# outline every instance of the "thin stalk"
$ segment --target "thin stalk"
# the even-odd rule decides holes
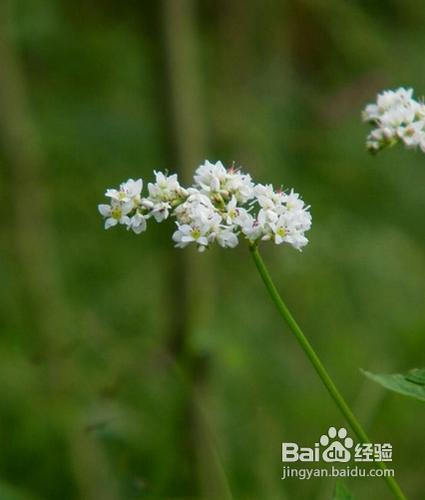
[[[266,266],[259,252],[257,245],[251,245],[250,250],[257,268],[274,304],[275,304],[281,316],[286,322],[298,341],[325,386],[327,390],[360,442],[365,443],[370,443],[370,440],[359,422],[342,396],[313,348],[287,307],[274,284]],[[389,476],[383,476],[384,479],[396,498],[400,500],[407,500],[395,479]],[[383,470],[388,470],[384,462],[377,462],[378,466]]]

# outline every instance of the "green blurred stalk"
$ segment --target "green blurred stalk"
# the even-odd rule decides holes
[[[344,417],[359,440],[363,443],[369,443],[371,442],[363,428],[340,393],[315,351],[282,299],[277,289],[259,252],[257,244],[250,245],[250,250],[256,266],[269,293],[281,316],[286,322],[298,341],[329,393]],[[383,476],[388,486],[396,498],[400,500],[407,500],[395,479],[389,476]],[[377,462],[379,468],[384,471],[388,470],[384,462]]]
[[[184,252],[177,254],[172,250],[168,260],[170,267],[168,293],[169,315],[170,321],[167,339],[167,350],[176,363],[180,365],[186,374],[181,404],[181,420],[190,422],[183,431],[178,431],[181,438],[181,447],[179,451],[180,470],[184,470],[193,489],[199,489],[201,498],[231,499],[232,495],[217,447],[211,438],[211,433],[199,409],[202,404],[208,372],[208,364],[197,346],[196,336],[207,328],[214,309],[214,276],[198,252]],[[204,89],[200,61],[202,45],[199,34],[197,0],[163,0],[159,3],[162,26],[162,51],[164,67],[165,92],[167,97],[169,155],[169,164],[178,166],[177,172],[184,183],[189,183],[193,174],[193,170],[208,149],[207,129],[203,99]],[[193,463],[197,464],[197,475],[193,473]],[[173,475],[173,468],[168,473]]]
[[[47,162],[36,121],[33,115],[28,94],[29,83],[18,45],[13,37],[15,21],[15,6],[13,0],[2,0],[0,4],[0,106],[1,112],[0,137],[6,160],[3,165],[8,183],[13,187],[13,197],[8,202],[8,216],[12,217],[11,233],[8,241],[16,255],[16,265],[19,271],[16,275],[21,293],[22,308],[21,313],[23,323],[30,334],[29,352],[23,353],[24,358],[32,353],[33,365],[30,376],[41,379],[33,395],[38,404],[45,405],[45,412],[55,412],[55,421],[66,440],[70,465],[76,480],[79,496],[88,500],[99,498],[110,500],[118,500],[118,489],[103,450],[94,439],[85,435],[80,420],[80,408],[75,403],[79,399],[74,389],[80,387],[75,382],[75,373],[72,356],[65,355],[76,338],[69,335],[74,331],[75,317],[68,304],[64,291],[62,269],[57,258],[55,237],[49,220],[50,212],[48,186],[44,181]],[[0,499],[6,498],[0,493]]]

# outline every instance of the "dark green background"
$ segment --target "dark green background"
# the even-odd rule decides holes
[[[233,251],[214,248],[204,254],[172,249],[172,223],[150,223],[146,234],[136,236],[121,229],[104,232],[97,208],[105,189],[131,177],[150,179],[153,169],[177,170],[186,181],[204,158],[240,163],[257,181],[295,188],[312,207],[313,223],[308,247],[301,253],[283,246],[264,245],[264,256],[280,290],[334,378],[375,442],[392,442],[396,477],[410,498],[422,499],[425,485],[424,404],[387,392],[362,376],[359,370],[396,372],[425,365],[425,155],[396,148],[373,158],[364,151],[367,128],[360,120],[360,109],[382,89],[406,85],[424,94],[425,5],[417,0],[360,1],[324,0],[261,1],[3,0],[0,8],[1,240],[0,269],[0,500],[48,499],[129,500],[143,498],[227,499],[229,487],[235,499],[330,499],[333,480],[281,481],[280,443],[287,440],[312,445],[329,426],[345,424],[295,341],[274,310],[244,245]],[[391,498],[382,479],[352,479],[346,484],[361,499]]]

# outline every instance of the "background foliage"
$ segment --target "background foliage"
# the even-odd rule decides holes
[[[228,498],[255,499],[330,498],[334,485],[330,480],[281,480],[280,443],[285,440],[311,444],[330,426],[344,423],[299,348],[275,312],[244,246],[234,251],[214,249],[202,255],[174,250],[169,237],[172,229],[150,225],[149,234],[138,237],[121,230],[104,232],[96,208],[106,188],[130,177],[149,178],[153,169],[177,170],[185,180],[204,157],[242,164],[259,181],[294,186],[312,206],[314,223],[308,248],[301,255],[289,248],[264,248],[265,257],[282,293],[375,442],[392,442],[397,478],[411,498],[421,498],[424,486],[424,407],[419,402],[387,392],[362,376],[359,367],[374,372],[402,372],[424,364],[425,228],[425,171],[423,154],[394,149],[372,159],[364,151],[365,126],[360,122],[359,111],[381,88],[407,85],[425,93],[425,73],[423,69],[425,6],[416,0],[363,1],[331,0],[244,1],[207,0],[117,1],[107,0],[3,0],[0,12],[0,154],[2,210],[0,273],[2,333],[0,337],[0,499],[55,499]],[[355,479],[347,483],[359,498],[387,498],[383,480]]]

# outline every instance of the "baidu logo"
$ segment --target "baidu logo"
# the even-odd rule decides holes
[[[334,427],[329,427],[327,433],[320,436],[319,441],[314,444],[313,447],[301,447],[297,443],[289,442],[282,443],[282,462],[316,462],[323,461],[329,463],[337,462],[344,463],[348,462],[352,459],[357,462],[392,461],[392,446],[388,443],[383,444],[375,443],[360,443],[355,446],[352,438],[348,436],[347,430],[343,427],[337,429]]]

